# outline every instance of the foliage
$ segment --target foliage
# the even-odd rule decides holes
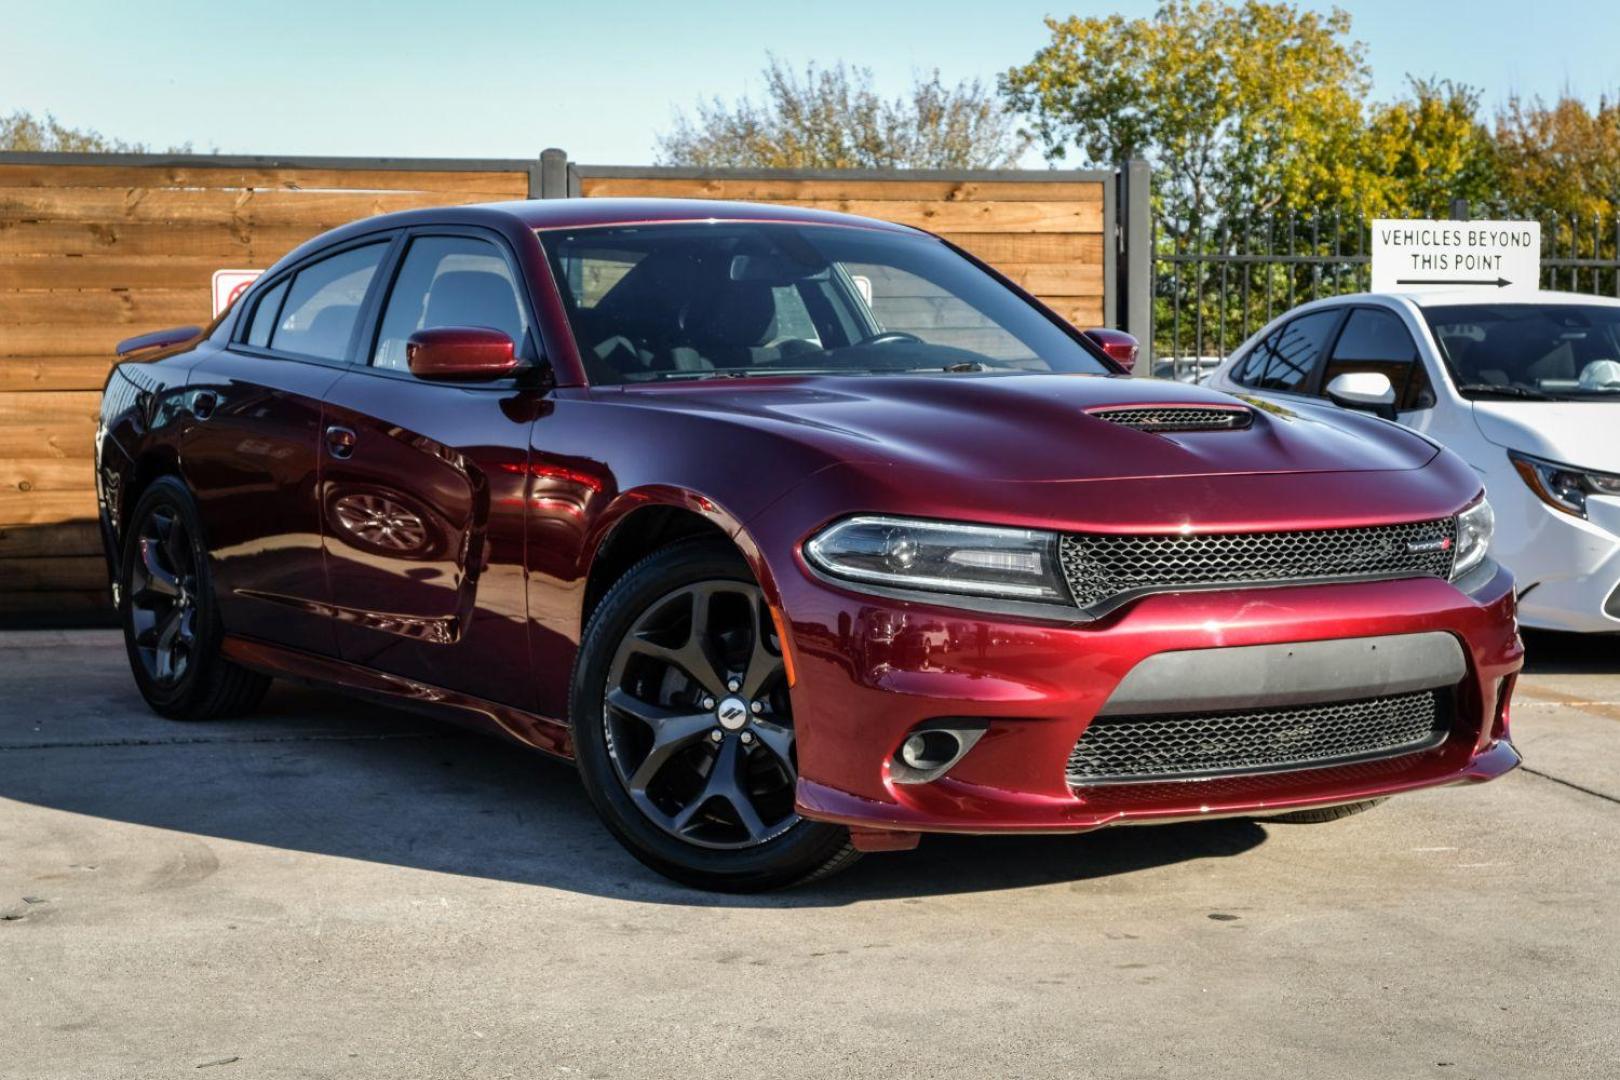
[[[1508,210],[1538,216],[1553,215],[1589,218],[1611,215],[1620,191],[1620,104],[1601,99],[1594,110],[1570,96],[1546,106],[1539,98],[1527,102],[1516,97],[1497,115],[1495,139],[1500,161],[1500,204]]]
[[[1029,116],[1030,130],[1052,162],[1064,161],[1072,144],[1090,164],[1102,165],[1138,156],[1152,163],[1161,218],[1172,231],[1196,230],[1213,221],[1231,225],[1326,201],[1355,203],[1362,197],[1355,151],[1361,127],[1361,102],[1370,84],[1362,45],[1349,39],[1350,17],[1337,8],[1324,15],[1252,0],[1239,5],[1203,0],[1170,0],[1150,19],[1126,19],[1118,15],[1046,20],[1052,39],[1029,63],[1003,73],[999,86],[1012,108]]]
[[[142,152],[148,149],[143,145],[129,143],[105,136],[95,130],[70,128],[61,124],[49,113],[37,118],[27,111],[19,110],[5,116],[0,116],[0,151]]]
[[[1408,79],[1410,96],[1371,108],[1361,146],[1362,165],[1369,194],[1365,207],[1373,216],[1442,218],[1450,216],[1452,201],[1461,198],[1478,208],[1495,200],[1498,186],[1497,149],[1487,126],[1479,120],[1479,91],[1469,86],[1447,80]]]
[[[658,164],[706,167],[797,168],[995,168],[1013,165],[1029,143],[1017,134],[1014,119],[1005,113],[993,92],[974,79],[947,86],[936,70],[927,77],[916,77],[909,95],[887,101],[874,90],[871,70],[841,63],[826,69],[810,63],[801,75],[772,56],[764,70],[765,98],[759,103],[746,96],[729,105],[717,98],[697,104],[695,117],[677,112],[674,129],[658,137]]]

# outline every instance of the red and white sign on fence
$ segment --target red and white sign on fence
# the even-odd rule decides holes
[[[216,318],[236,301],[264,271],[255,269],[223,269],[215,271],[212,277],[213,314]]]

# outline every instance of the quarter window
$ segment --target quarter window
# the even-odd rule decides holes
[[[423,237],[412,241],[388,299],[372,361],[374,366],[406,371],[406,342],[418,330],[454,326],[486,327],[507,333],[522,354],[528,328],[517,284],[507,261],[493,243],[469,237]]]
[[[331,360],[341,360],[347,356],[349,342],[367,291],[387,245],[376,243],[348,250],[315,263],[298,272],[293,279],[269,343],[272,349],[293,354]]]
[[[246,340],[247,344],[258,347],[267,347],[291,279],[284,279],[269,290],[258,300]]]

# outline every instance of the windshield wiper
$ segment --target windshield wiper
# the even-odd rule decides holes
[[[978,361],[965,361],[940,367],[927,366],[903,369],[908,373],[930,373],[934,372],[955,373],[979,372],[993,370],[990,366]]]
[[[689,381],[724,378],[733,379],[779,376],[873,374],[872,369],[846,368],[780,368],[763,367],[759,368],[699,370],[665,373],[660,373],[656,378],[644,381],[656,382],[663,381]]]
[[[1558,400],[1553,396],[1541,391],[1522,386],[1485,383],[1458,383],[1457,390],[1467,396],[1498,396],[1547,401]]]

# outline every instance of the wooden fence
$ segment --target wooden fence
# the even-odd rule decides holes
[[[65,621],[103,614],[108,599],[95,517],[91,448],[101,388],[118,340],[157,328],[210,321],[212,272],[224,268],[263,268],[314,234],[357,218],[400,209],[528,197],[636,195],[774,201],[829,208],[918,226],[943,234],[1012,277],[1078,325],[1117,325],[1124,316],[1116,285],[1116,185],[1113,173],[995,172],[750,172],[572,166],[558,150],[533,159],[486,161],[118,155],[0,154],[0,622]]]

